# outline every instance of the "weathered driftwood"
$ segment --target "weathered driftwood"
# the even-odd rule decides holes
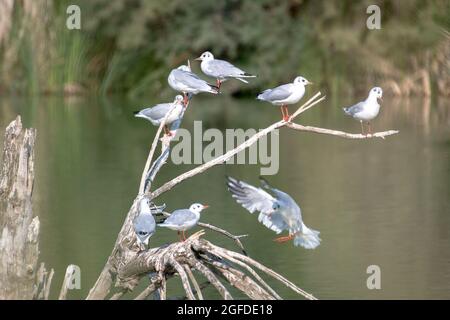
[[[6,127],[0,176],[0,299],[47,299],[51,280],[53,276],[53,270],[48,274],[43,264],[38,268],[39,244],[39,228],[40,224],[38,216],[33,217],[32,206],[32,197],[34,178],[34,146],[36,134],[35,129],[23,129],[20,115]]]
[[[267,275],[278,280],[282,283],[307,299],[315,299],[315,297],[301,289],[274,271],[262,265],[248,256],[216,246],[201,237],[204,232],[198,232],[185,241],[150,249],[146,252],[140,251],[136,243],[131,223],[137,214],[138,204],[143,197],[149,197],[153,202],[162,194],[170,190],[178,184],[187,179],[203,172],[214,166],[222,164],[241,151],[251,146],[261,138],[275,130],[283,127],[353,139],[357,138],[384,137],[398,132],[376,133],[371,136],[362,136],[326,129],[300,126],[291,122],[298,116],[325,99],[319,92],[306,102],[290,117],[289,121],[281,120],[260,131],[235,148],[220,156],[208,162],[182,174],[167,182],[154,191],[150,190],[152,184],[145,184],[145,178],[148,173],[163,125],[163,121],[153,142],[142,177],[138,195],[134,201],[118,236],[114,247],[99,277],[89,293],[87,299],[105,299],[109,294],[114,282],[121,290],[111,298],[121,298],[126,291],[132,291],[143,277],[153,273],[147,288],[135,298],[144,299],[155,293],[159,299],[166,299],[167,294],[166,285],[167,279],[175,275],[179,276],[188,299],[204,298],[192,271],[202,274],[224,299],[233,299],[225,284],[233,286],[252,299],[277,299],[281,298],[262,278],[254,269],[258,269]],[[211,229],[222,233],[236,241],[243,251],[244,249],[238,237],[234,235],[213,225]],[[162,140],[163,151],[159,159],[170,147],[170,139],[166,135]],[[152,173],[152,178],[165,162],[165,157]],[[205,223],[202,227],[211,227]]]

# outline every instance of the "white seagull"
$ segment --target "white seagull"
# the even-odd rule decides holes
[[[200,60],[202,64],[200,64],[202,72],[208,76],[216,78],[216,85],[220,89],[221,83],[231,78],[239,80],[245,83],[249,82],[243,78],[253,78],[257,76],[248,73],[236,67],[232,64],[226,61],[214,58],[213,54],[208,51],[205,52],[199,57],[194,60]]]
[[[378,99],[382,100],[382,89],[379,87],[373,87],[369,92],[369,94],[366,100],[360,102],[350,107],[343,108],[344,112],[348,115],[353,117],[355,119],[360,121],[361,125],[362,134],[364,134],[364,129],[363,122],[367,122],[369,131],[368,133],[371,134],[371,126],[370,121],[377,117],[380,109],[380,106],[377,100]]]
[[[240,204],[251,213],[259,211],[258,221],[278,234],[285,230],[289,232],[289,236],[279,237],[274,240],[280,243],[292,240],[295,246],[301,246],[307,249],[314,249],[320,244],[319,231],[314,230],[307,227],[302,220],[301,210],[297,203],[287,194],[270,186],[263,180],[261,180],[263,187],[275,194],[273,196],[264,190],[253,186],[233,178],[227,176],[227,182],[228,190],[232,193],[232,197]]]
[[[282,114],[283,120],[288,121],[289,119],[289,112],[286,105],[294,104],[298,102],[305,94],[305,86],[313,83],[302,77],[298,75],[292,83],[281,85],[277,87],[272,89],[268,89],[259,94],[257,97],[258,100],[266,101],[271,103],[280,107]]]
[[[183,93],[184,97],[184,103],[187,107],[188,101],[188,94],[197,94],[201,92],[207,92],[217,94],[219,89],[216,86],[212,85],[198,77],[198,76],[191,71],[190,66],[182,65],[177,68],[172,70],[168,77],[168,84],[175,90]]]
[[[184,111],[184,104],[182,95],[177,95],[172,103],[164,103],[158,104],[152,107],[141,110],[134,113],[135,117],[143,118],[151,122],[154,126],[159,126],[164,119],[167,113],[171,110],[171,112],[167,118],[164,129],[167,135],[171,136],[172,134],[168,128],[168,126],[181,117]]]
[[[137,238],[138,244],[143,244],[148,245],[149,239],[155,232],[156,223],[149,205],[147,198],[143,198],[139,204],[139,212],[138,216],[134,219],[133,224],[134,230]]]
[[[180,230],[182,233],[182,240],[186,240],[185,231],[190,229],[196,225],[200,219],[200,215],[201,211],[209,207],[208,205],[198,204],[200,203],[194,203],[187,209],[180,209],[173,211],[171,215],[162,223],[158,224],[158,226],[168,228],[172,230],[176,230],[180,236]]]

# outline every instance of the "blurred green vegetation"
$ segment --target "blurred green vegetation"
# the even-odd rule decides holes
[[[303,0],[217,0],[213,1],[181,0],[164,1],[160,0],[72,0],[13,0],[10,24],[5,19],[0,25],[0,91],[36,93],[57,92],[75,93],[89,91],[105,93],[124,92],[133,97],[149,95],[167,95],[171,92],[166,80],[170,69],[198,56],[203,51],[210,50],[218,57],[232,61],[242,68],[259,76],[246,87],[239,83],[227,83],[227,92],[252,94],[262,88],[290,81],[296,74],[302,74],[330,92],[348,90],[350,86],[364,91],[375,82],[384,84],[397,93],[421,92],[422,85],[416,86],[430,78],[435,92],[448,94],[450,66],[449,61],[450,0],[357,1]],[[370,31],[366,26],[366,8],[372,4],[380,5],[382,29]],[[81,7],[81,30],[66,29],[67,7],[71,3]],[[198,73],[198,66],[193,64]]]

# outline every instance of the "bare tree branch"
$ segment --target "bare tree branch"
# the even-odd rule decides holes
[[[399,133],[399,130],[391,130],[364,135],[362,134],[354,134],[341,131],[334,130],[317,127],[309,126],[304,126],[299,124],[293,123],[287,123],[286,126],[292,129],[300,131],[311,132],[321,134],[332,135],[344,138],[351,139],[361,139],[380,138],[385,139],[385,137]]]

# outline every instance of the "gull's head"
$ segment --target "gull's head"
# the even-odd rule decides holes
[[[140,242],[148,246],[150,235],[150,233],[142,230],[141,230],[136,233],[136,234]]]
[[[203,210],[209,207],[210,206],[198,203],[195,203],[190,206],[189,210],[195,213],[199,213]]]
[[[207,61],[215,59],[214,58],[214,57],[212,53],[208,51],[203,52],[198,58],[194,59],[196,60],[203,61]]]
[[[183,96],[181,95],[177,95],[174,100],[174,103],[177,104],[182,104],[184,100]]]
[[[309,81],[305,78],[301,76],[299,76],[295,78],[293,83],[296,84],[301,84],[305,86],[309,84],[311,84],[313,83]]]
[[[181,65],[176,69],[184,71],[191,72],[191,70],[189,66],[185,65]]]
[[[382,89],[379,87],[375,87],[371,89],[369,93],[369,97],[374,97],[378,99],[382,100]]]

